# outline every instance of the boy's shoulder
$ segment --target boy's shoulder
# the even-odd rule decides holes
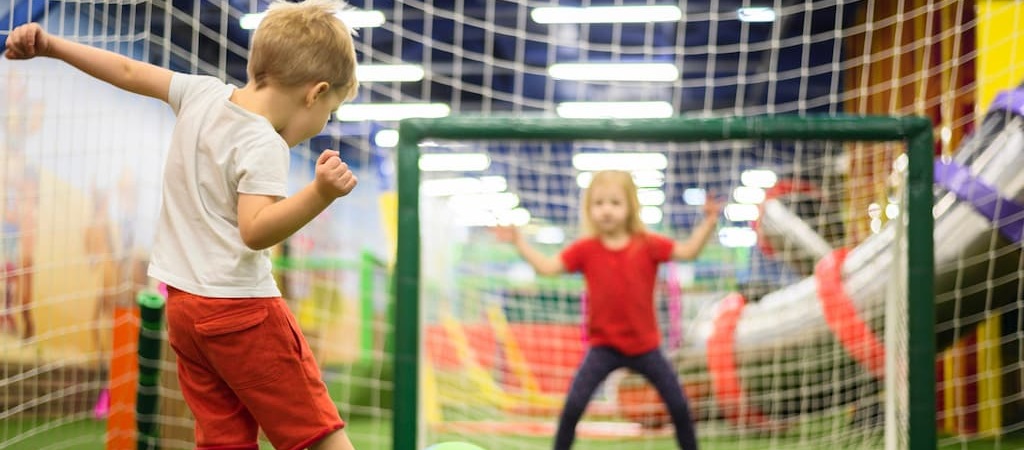
[[[233,87],[216,77],[205,75],[197,75],[181,73],[174,73],[172,76],[168,94],[168,102],[177,113],[184,104],[211,98],[211,96],[220,96],[229,94]]]
[[[232,86],[217,77],[206,75],[199,75],[176,72],[172,75],[171,84],[171,89],[180,88],[178,89],[192,90],[198,88],[202,90],[224,88]]]

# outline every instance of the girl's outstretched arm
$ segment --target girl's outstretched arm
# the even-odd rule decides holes
[[[531,246],[515,226],[499,226],[491,229],[499,241],[510,243],[514,244],[518,252],[526,262],[530,264],[538,274],[548,276],[558,275],[565,272],[564,266],[559,257],[555,256],[547,256]]]
[[[704,215],[704,219],[696,226],[688,239],[684,241],[677,241],[674,246],[672,255],[673,259],[688,260],[693,260],[698,256],[716,229],[717,222],[722,206],[720,202],[713,194],[709,192],[706,199],[703,209]]]

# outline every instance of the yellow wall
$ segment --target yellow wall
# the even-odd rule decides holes
[[[998,92],[1019,85],[1024,78],[1024,31],[1024,2],[1009,0],[979,0],[977,4],[977,79],[978,111],[984,113]]]
[[[1024,33],[1021,28],[1024,23],[1024,3],[1011,0],[979,0],[977,4],[977,79],[978,113],[983,114],[1000,91],[1017,86],[1024,80]],[[999,315],[986,319],[978,328],[978,391],[979,433],[986,435],[998,434],[1002,423],[1002,396],[1000,344],[1001,333]]]

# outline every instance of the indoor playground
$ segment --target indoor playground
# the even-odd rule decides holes
[[[725,204],[715,232],[698,258],[659,266],[654,304],[662,346],[689,401],[702,450],[1024,449],[1024,3],[1013,0],[353,0],[337,16],[354,30],[360,87],[357,98],[340,106],[317,137],[290,149],[289,188],[294,193],[310,180],[321,149],[336,149],[359,177],[358,187],[272,250],[275,278],[307,339],[354,446],[361,450],[550,450],[567,391],[588,347],[588,295],[582,275],[540,276],[491,228],[513,224],[541,252],[552,256],[583,235],[581,197],[598,170],[628,170],[637,186],[641,220],[649,230],[683,241],[701,218],[703,204],[713,196]],[[164,103],[119,91],[55,59],[0,60],[0,199],[3,213],[0,331],[0,450],[185,450],[195,448],[192,417],[180,391],[163,315],[167,288],[146,275],[174,115]],[[246,83],[250,41],[269,0],[0,0],[0,40],[18,25],[35,21],[51,34],[181,72],[214,76],[238,86]],[[575,450],[667,450],[676,448],[672,422],[655,389],[639,374],[619,368],[600,385],[576,430]]]

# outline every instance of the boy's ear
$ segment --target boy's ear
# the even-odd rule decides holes
[[[314,84],[308,89],[306,99],[306,106],[312,106],[321,96],[326,94],[330,89],[330,84],[324,81],[322,81]]]

